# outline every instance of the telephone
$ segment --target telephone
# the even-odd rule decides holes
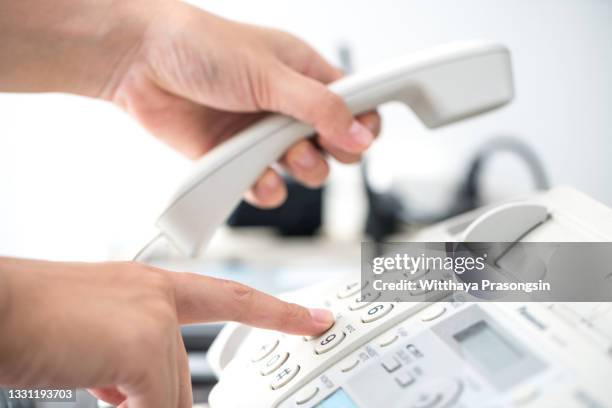
[[[416,408],[532,405],[591,407],[612,406],[612,398],[606,387],[612,374],[612,310],[604,304],[589,305],[492,303],[474,304],[447,301],[429,302],[357,302],[362,284],[356,274],[341,282],[328,282],[283,296],[291,301],[309,303],[314,299],[336,312],[336,324],[321,336],[313,339],[286,335],[230,323],[224,328],[209,351],[209,362],[221,380],[209,395],[212,408],[306,407],[317,408],[411,407]],[[336,82],[329,87],[343,97],[354,114],[370,110],[387,101],[400,101],[408,105],[427,127],[434,128],[497,108],[512,100],[513,87],[509,52],[504,46],[483,42],[471,42],[434,48]],[[277,114],[246,129],[201,159],[194,172],[157,221],[160,234],[136,256],[143,261],[160,254],[157,243],[165,241],[184,254],[193,255],[202,249],[259,174],[297,140],[313,133],[313,128]],[[556,189],[539,196],[459,216],[423,231],[417,241],[492,241],[547,240],[606,241],[612,239],[612,215],[608,208],[570,189]]]
[[[282,296],[286,300],[323,307],[333,310],[337,318],[334,326],[317,338],[304,338],[230,323],[224,328],[209,350],[208,359],[220,380],[208,398],[212,408],[297,408],[358,408],[523,407],[612,407],[612,395],[609,390],[612,373],[612,303],[470,303],[442,299],[437,302],[376,302],[376,298],[360,302],[361,277],[357,272],[343,280],[325,283]],[[486,239],[497,242],[534,241],[612,241],[612,210],[570,188],[557,188],[533,197],[467,213],[426,229],[413,238],[421,242],[482,241]]]

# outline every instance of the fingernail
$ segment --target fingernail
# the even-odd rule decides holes
[[[310,148],[306,148],[298,155],[296,159],[296,163],[301,167],[305,169],[313,169],[317,164],[318,158],[314,152]]]
[[[270,192],[274,191],[278,188],[279,184],[278,180],[275,174],[271,173],[269,173],[264,176],[262,180],[258,183],[259,185],[258,187],[264,190],[264,192]]]
[[[329,310],[313,308],[308,310],[313,320],[317,323],[323,326],[329,327],[333,324],[335,320],[333,314]]]
[[[356,120],[354,120],[349,130],[349,135],[352,139],[355,142],[359,145],[364,147],[368,147],[372,142],[374,138],[373,133],[366,127]]]

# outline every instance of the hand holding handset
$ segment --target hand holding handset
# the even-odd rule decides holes
[[[352,112],[358,114],[374,109],[385,102],[398,101],[407,104],[428,128],[433,128],[450,123],[496,108],[510,101],[513,95],[512,73],[509,52],[501,45],[482,42],[468,42],[441,46],[393,61],[373,69],[346,77],[330,85],[330,89],[342,97]],[[239,133],[200,159],[191,175],[156,222],[161,234],[183,254],[193,256],[206,245],[219,225],[223,223],[248,189],[268,166],[280,158],[285,151],[298,140],[313,134],[313,128],[286,116],[273,115]],[[145,248],[136,259],[143,260],[156,255]]]

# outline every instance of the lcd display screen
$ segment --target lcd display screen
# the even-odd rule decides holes
[[[345,391],[341,388],[337,390],[320,403],[313,408],[358,408],[356,404],[351,400]]]
[[[458,343],[463,354],[466,359],[485,369],[489,373],[494,374],[519,362],[523,357],[522,353],[507,340],[495,331],[484,321],[480,321],[459,332],[453,336]]]

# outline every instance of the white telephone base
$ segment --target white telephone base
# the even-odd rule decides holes
[[[337,320],[333,327],[318,338],[310,339],[257,329],[241,330],[242,325],[228,324],[207,355],[220,380],[208,398],[212,408],[312,408],[503,407],[521,406],[544,407],[612,407],[609,379],[612,375],[612,305],[591,303],[479,303],[436,302],[358,303],[360,279],[358,271],[341,282],[326,282],[282,297],[292,301],[310,304],[316,298],[319,305],[334,310]],[[502,230],[497,238],[490,227],[497,217],[504,226],[514,214],[516,225],[510,232],[521,241],[612,241],[612,210],[569,188],[558,188],[529,198],[470,212],[426,229],[415,237],[414,241],[460,241],[470,235],[503,242],[509,232]],[[460,349],[457,344],[457,335],[466,338]]]

